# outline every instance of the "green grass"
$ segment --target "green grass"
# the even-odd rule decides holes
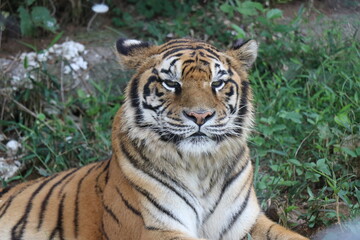
[[[356,162],[360,156],[359,137],[360,127],[360,76],[359,43],[352,39],[344,40],[339,34],[340,30],[335,25],[333,30],[324,33],[325,39],[319,42],[317,38],[308,38],[304,44],[307,48],[305,52],[300,45],[300,51],[289,58],[280,59],[279,68],[271,71],[263,71],[267,67],[263,49],[251,78],[255,94],[255,101],[257,105],[257,132],[251,139],[254,159],[260,169],[257,175],[256,184],[260,198],[267,199],[275,198],[286,195],[288,211],[294,208],[293,203],[306,202],[301,206],[307,210],[301,215],[311,227],[327,225],[336,221],[340,218],[354,217],[360,214],[359,208],[360,194],[359,166]],[[348,206],[350,213],[346,216],[340,216],[340,212],[336,208],[341,201]],[[296,50],[294,45],[291,50]]]
[[[189,6],[177,7],[177,13],[174,17],[149,10],[150,17],[135,12],[145,6],[136,5],[131,13],[137,15],[136,22],[130,14],[115,10],[113,21],[120,32],[126,31],[128,36],[151,40],[159,43],[164,42],[168,33],[173,33],[175,37],[181,37],[193,33],[194,37],[202,38],[206,37],[222,49],[226,49],[231,42],[243,34],[256,39],[260,42],[259,56],[250,76],[256,107],[256,125],[250,141],[252,156],[256,168],[255,177],[255,184],[259,198],[264,208],[269,200],[278,201],[283,212],[280,218],[285,225],[292,225],[287,220],[293,215],[303,220],[309,228],[313,229],[360,216],[360,163],[360,44],[356,37],[345,37],[339,24],[330,24],[324,32],[314,34],[300,30],[305,21],[301,16],[305,9],[299,9],[299,16],[285,25],[277,21],[282,14],[256,5],[247,6],[250,10],[254,8],[256,15],[249,15],[245,12],[237,12],[235,5],[222,5],[213,1],[204,9],[195,1],[186,2]],[[26,169],[19,175],[2,183],[5,185],[14,181],[27,179],[34,174],[46,176],[52,173],[109,157],[111,153],[110,133],[112,119],[124,98],[119,91],[113,91],[120,83],[128,79],[92,79],[91,83],[93,91],[89,95],[80,89],[75,89],[67,93],[65,102],[61,100],[59,82],[60,76],[51,75],[44,66],[39,70],[38,79],[33,89],[21,89],[8,96],[4,117],[0,121],[1,131],[9,138],[21,139],[26,156],[20,160],[26,164]],[[249,24],[240,28],[231,24],[239,24],[239,19]],[[55,109],[56,114],[48,114],[45,108]],[[8,87],[7,81],[2,81],[2,87]],[[225,25],[223,20],[228,20],[230,24]],[[26,109],[19,107],[18,103],[22,104]],[[166,5],[164,11],[172,6]],[[4,149],[4,145],[0,144],[0,148]],[[223,11],[213,11],[219,8]],[[233,17],[228,13],[233,11]],[[232,35],[235,30],[237,36]]]

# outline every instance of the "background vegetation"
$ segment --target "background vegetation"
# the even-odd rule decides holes
[[[319,29],[315,32],[309,30],[308,16],[311,10],[305,5],[299,8],[294,18],[283,19],[283,12],[276,8],[282,1],[206,1],[192,0],[174,1],[158,0],[144,1],[129,0],[121,2],[106,1],[111,10],[104,21],[109,31],[119,35],[162,43],[170,38],[189,36],[205,40],[224,50],[236,39],[254,38],[260,42],[260,52],[250,78],[255,95],[256,110],[256,128],[250,140],[253,160],[256,166],[255,185],[263,207],[271,216],[272,210],[277,209],[274,219],[290,227],[295,227],[309,235],[317,229],[360,216],[360,68],[360,46],[357,34],[346,34],[341,22],[325,22],[327,27]],[[33,70],[37,79],[29,78],[33,85],[33,89],[19,89],[10,92],[2,91],[0,97],[1,106],[0,130],[6,138],[0,144],[0,151],[6,152],[6,139],[14,138],[22,143],[21,161],[26,167],[14,177],[2,182],[3,186],[39,175],[46,176],[58,171],[103,159],[111,155],[110,136],[112,118],[124,99],[118,86],[127,81],[127,74],[108,79],[89,79],[92,89],[90,93],[81,88],[62,92],[60,88],[60,77],[50,71],[45,63]],[[52,44],[63,39],[59,33],[72,23],[85,27],[92,14],[90,1],[73,1],[66,5],[52,1],[28,0],[5,2],[4,11],[19,22],[21,35],[39,38],[46,36],[53,38]],[[1,80],[0,87],[6,89],[11,82],[7,76],[0,74]],[[57,110],[49,114],[45,107]],[[344,1],[350,4],[357,4],[351,1]]]

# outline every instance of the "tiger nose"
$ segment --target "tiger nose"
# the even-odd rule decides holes
[[[215,111],[205,111],[202,110],[198,111],[183,111],[183,113],[186,117],[194,122],[198,125],[200,126],[202,125],[209,120],[215,115]]]

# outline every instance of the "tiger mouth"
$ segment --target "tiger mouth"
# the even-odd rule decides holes
[[[207,135],[199,131],[195,133],[191,135],[189,136],[191,137],[207,137]]]

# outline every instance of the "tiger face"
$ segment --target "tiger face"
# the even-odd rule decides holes
[[[125,109],[125,126],[131,138],[141,140],[147,144],[153,144],[148,141],[158,141],[168,144],[173,144],[181,153],[209,153],[216,151],[218,147],[229,142],[240,141],[244,140],[251,125],[252,117],[251,92],[247,78],[247,71],[256,58],[257,46],[256,41],[249,41],[243,44],[239,44],[227,52],[221,52],[211,45],[203,42],[190,39],[183,39],[173,40],[159,46],[152,46],[148,43],[136,40],[120,39],[117,43],[118,56],[121,64],[127,68],[136,69],[137,72],[129,84],[126,94],[127,98]]]

